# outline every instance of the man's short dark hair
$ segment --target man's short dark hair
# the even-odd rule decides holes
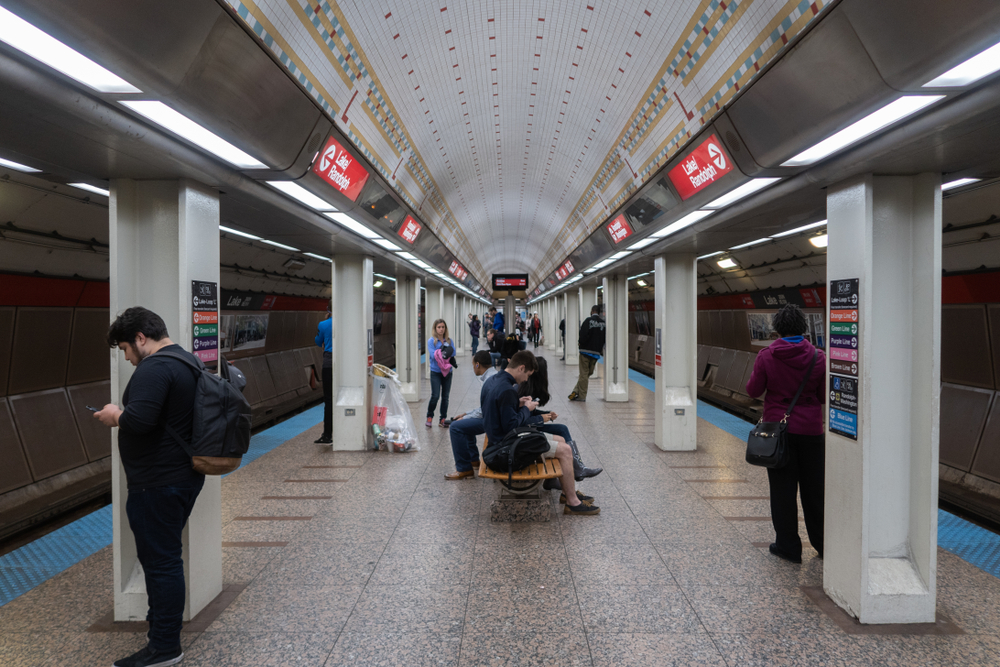
[[[532,372],[536,371],[538,367],[536,359],[532,352],[526,350],[522,350],[515,353],[510,359],[508,363],[508,367],[513,368],[524,366],[528,371]]]
[[[148,339],[158,341],[168,336],[167,328],[162,318],[154,312],[142,307],[131,307],[121,313],[110,326],[107,337],[107,341],[110,347],[115,348],[121,343],[133,344],[140,332]]]
[[[489,352],[484,350],[479,350],[473,357],[473,362],[478,364],[484,367],[488,367],[492,365],[492,360],[491,356]]]
[[[772,316],[772,326],[781,337],[803,335],[807,330],[807,324],[805,315],[799,306],[792,304],[787,304]]]
[[[591,309],[591,315],[600,315],[603,309],[604,308],[600,305],[594,305]]]

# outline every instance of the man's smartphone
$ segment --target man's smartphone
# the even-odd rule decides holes
[[[98,408],[88,405],[84,406],[92,412],[96,412],[95,413],[100,411],[100,408]]]

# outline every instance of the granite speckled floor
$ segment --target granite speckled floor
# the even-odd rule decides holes
[[[652,444],[652,393],[633,382],[630,404],[603,403],[599,365],[585,404],[565,400],[577,369],[561,365],[550,352],[553,399],[549,406],[572,431],[588,464],[604,466],[606,473],[580,486],[603,507],[600,517],[566,517],[556,511],[550,524],[491,524],[488,509],[498,487],[476,478],[447,483],[442,475],[454,468],[446,429],[423,427],[426,401],[411,405],[422,449],[410,454],[336,452],[314,444],[319,426],[294,438],[223,480],[223,540],[240,544],[223,548],[224,583],[247,586],[204,632],[184,632],[185,666],[453,665],[736,666],[759,665],[1000,665],[1000,581],[942,549],[939,556],[938,607],[967,634],[944,636],[872,636],[844,634],[799,588],[822,585],[822,563],[807,546],[801,567],[777,559],[755,544],[771,539],[768,510],[766,474],[745,464],[740,440],[705,421],[700,421],[698,452],[662,453]],[[144,634],[131,632],[94,633],[86,630],[112,608],[110,546],[0,608],[0,666],[106,665],[142,646]],[[453,382],[451,413],[475,407],[479,387],[465,362]],[[236,520],[251,517],[312,517],[307,520]],[[289,479],[335,479],[339,482],[293,482]]]

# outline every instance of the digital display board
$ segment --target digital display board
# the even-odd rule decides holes
[[[492,274],[493,290],[508,290],[513,289],[526,290],[528,286],[528,274]]]
[[[364,166],[358,161],[334,139],[330,138],[319,154],[313,166],[313,172],[352,201],[356,201],[368,179],[368,173]]]
[[[732,161],[725,152],[717,136],[712,134],[677,165],[668,172],[668,176],[683,200],[687,199],[713,183],[719,178],[733,169]]]

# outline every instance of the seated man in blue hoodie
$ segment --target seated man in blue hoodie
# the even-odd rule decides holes
[[[453,417],[449,426],[449,434],[457,471],[445,475],[446,480],[457,480],[473,476],[475,467],[479,465],[479,453],[476,443],[476,437],[484,433],[483,417],[481,407],[477,407],[472,411]],[[477,352],[473,357],[473,371],[482,385],[499,371],[493,366],[490,352],[483,350]]]

